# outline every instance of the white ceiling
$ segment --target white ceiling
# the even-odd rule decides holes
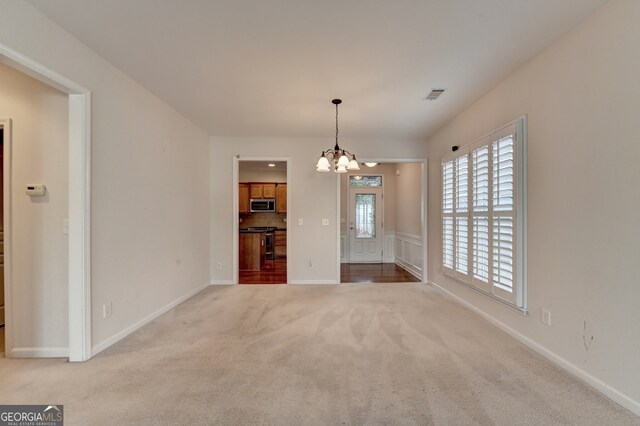
[[[523,63],[591,13],[607,0],[199,0],[30,0],[35,7],[213,136],[333,136],[335,111],[330,99],[337,97],[344,99],[340,109],[340,132],[344,137],[384,137],[423,138],[451,119]],[[423,99],[432,87],[449,89],[436,102]]]

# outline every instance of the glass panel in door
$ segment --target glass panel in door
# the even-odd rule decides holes
[[[367,239],[376,238],[376,194],[355,194],[355,237],[360,239],[367,238]]]

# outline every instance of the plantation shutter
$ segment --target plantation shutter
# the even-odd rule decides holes
[[[497,296],[515,303],[514,281],[515,239],[515,147],[514,140],[516,132],[515,126],[509,126],[492,136],[491,152],[492,156],[492,197],[493,217],[492,250],[493,261],[492,267],[493,283],[493,293]]]
[[[490,141],[488,138],[472,147],[471,155],[472,185],[472,283],[483,290],[491,291],[491,261],[490,238],[492,225],[491,216],[492,212],[491,195],[491,182],[490,178],[491,168],[489,145]]]
[[[454,232],[455,236],[455,264],[456,276],[463,281],[468,282],[469,257],[469,198],[470,194],[469,187],[469,163],[468,155],[461,155],[455,159],[455,228]]]
[[[525,178],[524,149],[524,133],[525,119],[521,118],[449,156],[442,163],[442,239],[443,272],[520,308],[525,307],[524,222],[524,207],[519,212],[517,206],[524,206]]]
[[[454,211],[454,162],[451,160],[442,163],[442,192],[443,196],[442,203],[442,257],[443,255],[442,264],[444,269],[449,271],[449,273],[453,273],[454,267],[454,219],[453,215]]]

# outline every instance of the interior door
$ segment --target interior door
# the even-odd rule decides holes
[[[381,263],[383,258],[382,254],[383,242],[382,222],[383,210],[382,187],[351,187],[349,190],[349,236],[350,263]]]

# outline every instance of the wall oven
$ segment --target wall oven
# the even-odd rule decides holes
[[[275,212],[275,199],[250,199],[250,212]]]

